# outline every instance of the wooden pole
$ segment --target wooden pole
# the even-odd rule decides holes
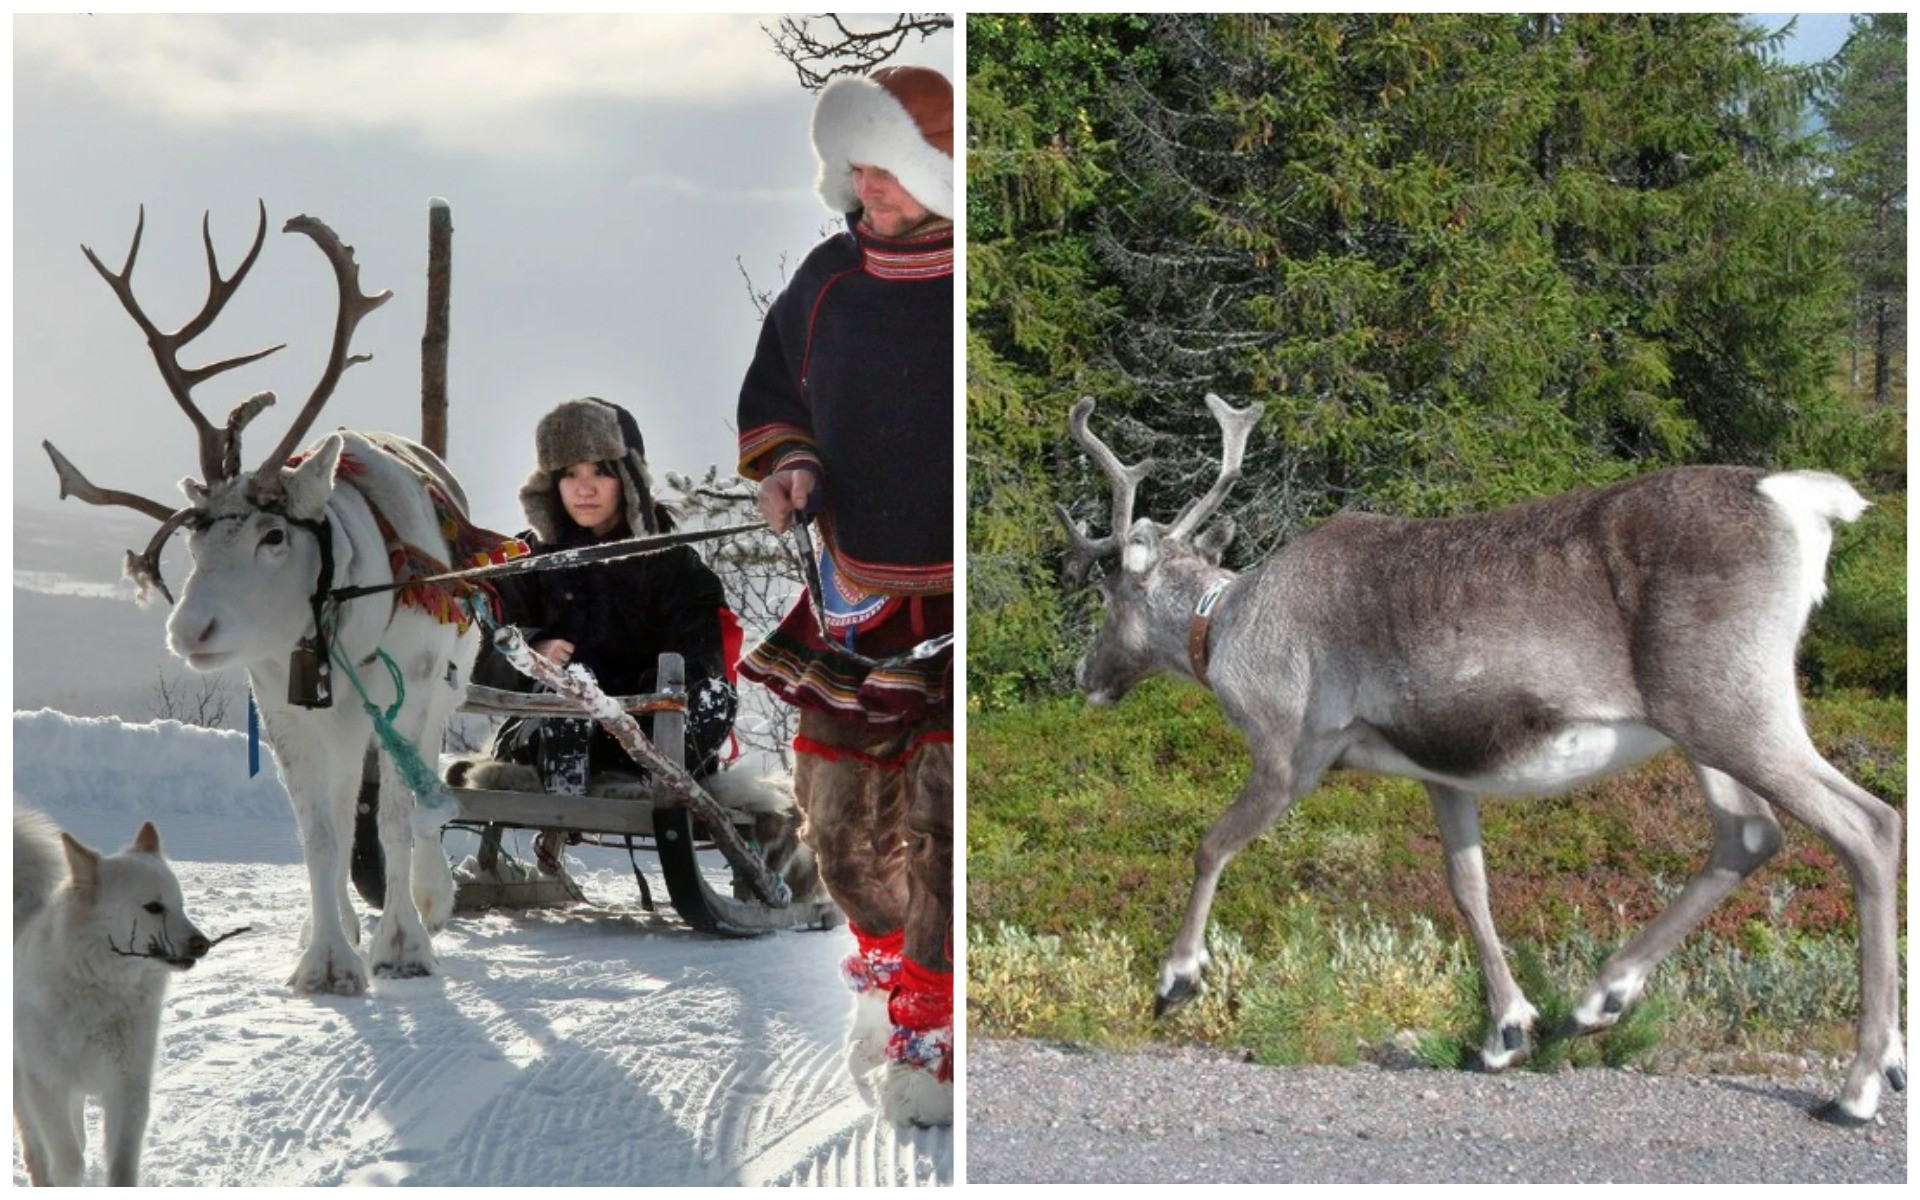
[[[450,283],[452,226],[450,208],[445,199],[435,198],[430,203],[428,283],[425,329],[422,340],[422,443],[444,461],[447,456],[447,370],[450,320]]]

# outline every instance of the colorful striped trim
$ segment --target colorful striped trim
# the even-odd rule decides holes
[[[860,701],[862,689],[894,698],[894,704],[903,709],[945,699],[946,694],[937,683],[918,673],[878,670],[862,675],[849,675],[833,670],[824,659],[763,642],[741,659],[741,676],[770,689],[791,704],[860,717],[873,726],[906,720],[906,712],[878,711]]]
[[[783,453],[771,464],[773,471],[801,468],[810,469],[818,480],[824,473],[824,466],[810,447],[797,447]]]
[[[811,455],[815,446],[811,431],[796,425],[775,422],[745,430],[741,433],[738,470],[742,477],[757,481],[770,471],[757,470],[755,463],[783,445],[791,444],[794,448],[781,454],[780,459],[802,451]]]
[[[879,235],[863,222],[858,229],[858,240],[862,254],[862,267],[869,276],[889,281],[913,281],[950,277],[954,271],[955,258],[954,243],[955,231],[952,221],[940,220],[905,238],[886,238]]]
[[[847,553],[844,546],[836,542],[833,547],[834,556],[846,579],[868,591],[907,595],[933,595],[949,593],[954,589],[954,569],[952,561],[922,565],[871,562],[857,558]]]
[[[955,254],[953,245],[949,244],[938,251],[895,251],[875,246],[866,246],[863,258],[863,266],[867,274],[879,279],[891,281],[918,281],[950,277],[954,274]]]

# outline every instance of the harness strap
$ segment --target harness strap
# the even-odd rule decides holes
[[[333,553],[330,518],[324,515],[317,521],[285,516],[288,522],[312,533],[318,542],[321,566],[315,590],[309,598],[315,631],[314,636],[315,648],[323,663],[332,657],[331,639],[323,615],[323,608],[330,597],[335,566]]]

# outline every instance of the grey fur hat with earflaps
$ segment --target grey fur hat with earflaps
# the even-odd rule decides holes
[[[645,456],[644,442],[635,420],[625,409],[601,399],[590,397],[562,402],[540,420],[535,433],[536,468],[518,494],[530,528],[547,544],[557,543],[573,523],[558,494],[557,475],[582,462],[614,463],[621,483],[628,531],[631,537],[660,532],[670,523],[652,497],[652,480]]]

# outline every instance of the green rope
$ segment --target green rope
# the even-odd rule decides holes
[[[387,669],[396,691],[396,699],[384,713],[370,698],[356,671],[330,635],[329,642],[333,647],[333,662],[353,686],[371,720],[380,743],[392,761],[402,781],[415,798],[414,823],[416,833],[432,837],[454,815],[454,801],[435,771],[427,766],[419,749],[395,728],[392,722],[402,707],[406,694],[401,670],[384,649],[376,649],[377,658]]]

